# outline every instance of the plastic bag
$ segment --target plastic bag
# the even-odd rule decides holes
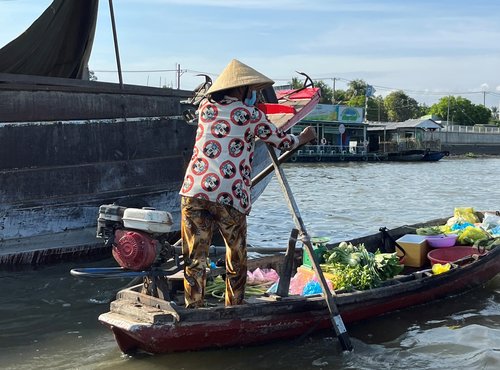
[[[488,239],[488,235],[482,229],[472,226],[468,226],[460,233],[457,240],[460,244],[465,245],[472,245],[477,241],[484,239]]]
[[[450,228],[451,231],[458,231],[466,229],[468,227],[474,227],[474,225],[468,222],[462,222],[464,223],[456,222]]]
[[[318,294],[322,293],[322,289],[321,286],[318,281],[312,280],[311,279],[304,287],[302,293],[303,296]]]
[[[500,226],[500,216],[497,215],[492,213],[485,213],[484,216],[483,220],[482,225],[485,229],[488,229],[493,228],[497,226]]]
[[[275,282],[279,280],[279,276],[277,272],[273,269],[263,269],[262,272],[263,270],[264,279],[268,282]]]
[[[471,207],[458,207],[454,209],[454,217],[461,223],[467,222],[473,224],[479,222],[479,220],[476,215],[475,216],[474,209]]]
[[[257,268],[252,272],[247,270],[247,285],[258,285],[268,283],[272,283],[276,282],[279,278],[278,273],[273,269],[263,269]]]
[[[249,285],[255,285],[255,280],[252,272],[251,271],[247,271],[247,277],[246,284]]]
[[[293,277],[290,282],[289,293],[291,294],[298,295],[302,294],[304,288],[307,283],[312,280],[310,275],[303,272],[304,271],[298,270],[296,274]]]
[[[276,294],[277,292],[278,287],[279,283],[279,278],[278,281],[277,281],[271,285],[266,292],[266,293],[271,294]]]
[[[495,238],[499,238],[500,236],[500,225],[498,226],[496,226],[490,229],[488,229],[489,234]]]

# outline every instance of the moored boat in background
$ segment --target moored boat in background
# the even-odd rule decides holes
[[[430,149],[424,150],[415,149],[413,150],[408,150],[397,152],[392,152],[387,154],[387,159],[391,161],[426,161],[431,162],[438,161],[444,157],[449,155],[449,152],[445,151],[433,150],[428,150]]]

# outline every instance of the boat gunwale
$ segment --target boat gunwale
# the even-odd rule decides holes
[[[188,98],[192,96],[193,92],[189,90],[185,90],[169,88],[164,88],[149,86],[125,84],[121,87],[119,83],[97,81],[81,80],[77,79],[32,75],[28,75],[5,73],[0,73],[0,90],[24,90],[29,91],[52,92],[59,91],[77,93],[93,93],[98,94],[105,93],[123,95],[147,95],[167,97],[179,97]]]
[[[448,284],[453,284],[461,277],[471,277],[480,272],[485,266],[495,267],[490,263],[499,257],[500,247],[483,255],[466,265],[454,267],[448,272],[437,275],[432,275],[429,269],[420,270],[408,275],[403,275],[386,281],[384,285],[372,289],[338,292],[334,298],[339,306],[340,312],[348,311],[350,307],[367,302],[374,303],[389,298],[394,299],[403,298],[410,294],[414,294],[433,286],[442,288]],[[262,297],[251,300],[249,304],[229,307],[222,306],[193,309],[187,309],[182,306],[175,306],[175,310],[180,319],[178,320],[180,324],[186,324],[199,322],[207,320],[223,320],[246,319],[258,316],[286,314],[291,311],[295,313],[313,310],[327,311],[323,296],[319,294],[305,297],[296,295],[278,298],[268,297]],[[149,301],[160,310],[164,300],[146,295],[137,291],[143,284],[122,290],[117,293],[117,300],[112,303],[115,307],[121,303],[126,304],[138,304],[145,305]],[[172,322],[172,318],[165,320],[172,313],[166,312],[151,313],[150,319],[143,324],[161,324]],[[475,284],[468,284],[471,288],[485,282],[481,281]],[[496,272],[488,280],[494,277],[498,271],[498,266]]]

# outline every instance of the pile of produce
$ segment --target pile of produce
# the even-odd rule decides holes
[[[362,243],[354,247],[351,243],[341,242],[339,246],[325,253],[325,263],[321,265],[322,270],[328,273],[332,276],[331,280],[336,290],[347,289],[353,289],[363,290],[378,287],[384,281],[397,275],[404,269],[395,253],[382,253],[377,250],[375,253],[368,252]]]
[[[418,228],[416,231],[417,234],[426,236],[430,235],[449,234],[458,234],[457,243],[463,245],[481,246],[488,250],[492,249],[500,243],[497,239],[500,235],[500,216],[489,213],[486,213],[482,222],[479,221],[473,209],[469,208],[455,208],[454,215],[443,225]]]

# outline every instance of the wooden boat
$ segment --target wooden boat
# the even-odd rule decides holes
[[[449,155],[449,152],[445,151],[428,150],[422,150],[418,149],[416,150],[406,150],[398,152],[392,152],[387,154],[387,159],[391,161],[408,161],[412,162],[417,161],[438,161],[445,157]]]
[[[184,309],[181,298],[169,301],[141,293],[142,284],[134,287],[120,291],[108,312],[100,315],[99,320],[113,332],[119,347],[125,354],[139,350],[154,353],[161,353],[258,344],[270,341],[297,337],[323,329],[331,329],[332,322],[323,295],[302,296],[294,295],[280,297],[271,295],[248,299],[247,305],[228,307],[219,306],[196,309]],[[437,275],[432,274],[428,265],[421,268],[405,268],[404,273],[384,282],[380,287],[361,291],[337,291],[334,299],[346,324],[378,316],[399,309],[410,308],[455,294],[459,294],[483,284],[500,273],[500,247],[485,253],[458,261],[448,272]],[[274,267],[279,271],[283,267],[284,255],[280,254],[249,261],[249,269],[257,267]],[[437,219],[424,223],[396,228],[388,232],[394,239],[409,233],[414,233],[416,228],[443,224],[448,219]],[[382,232],[350,241],[354,244],[364,243],[368,250],[384,249],[384,233]],[[169,284],[176,284],[174,275],[166,278]],[[300,264],[300,255],[296,263]],[[335,248],[332,243],[328,248]]]
[[[423,150],[408,150],[410,151],[392,152],[387,154],[387,159],[390,161],[401,161],[408,162],[421,161],[424,159],[425,153]]]
[[[438,161],[446,156],[449,156],[449,152],[447,151],[434,151],[428,150],[430,151],[426,151],[426,152],[423,159],[421,160],[426,161]]]
[[[172,238],[178,238],[180,199],[178,192],[182,184],[185,168],[189,162],[197,127],[186,123],[183,117],[184,101],[193,95],[192,91],[121,84],[85,80],[85,71],[90,54],[96,25],[98,1],[54,0],[43,14],[19,37],[0,49],[0,264],[36,264],[86,256],[109,255],[111,251],[94,238],[99,205],[114,203],[129,207],[150,207],[169,210],[173,216]],[[271,163],[266,148],[262,143],[257,143],[252,172],[258,173]],[[252,189],[252,198],[256,200],[272,177],[267,177]],[[319,91],[315,90],[306,103],[301,104],[299,111],[319,99]],[[285,119],[287,126],[295,123]]]

